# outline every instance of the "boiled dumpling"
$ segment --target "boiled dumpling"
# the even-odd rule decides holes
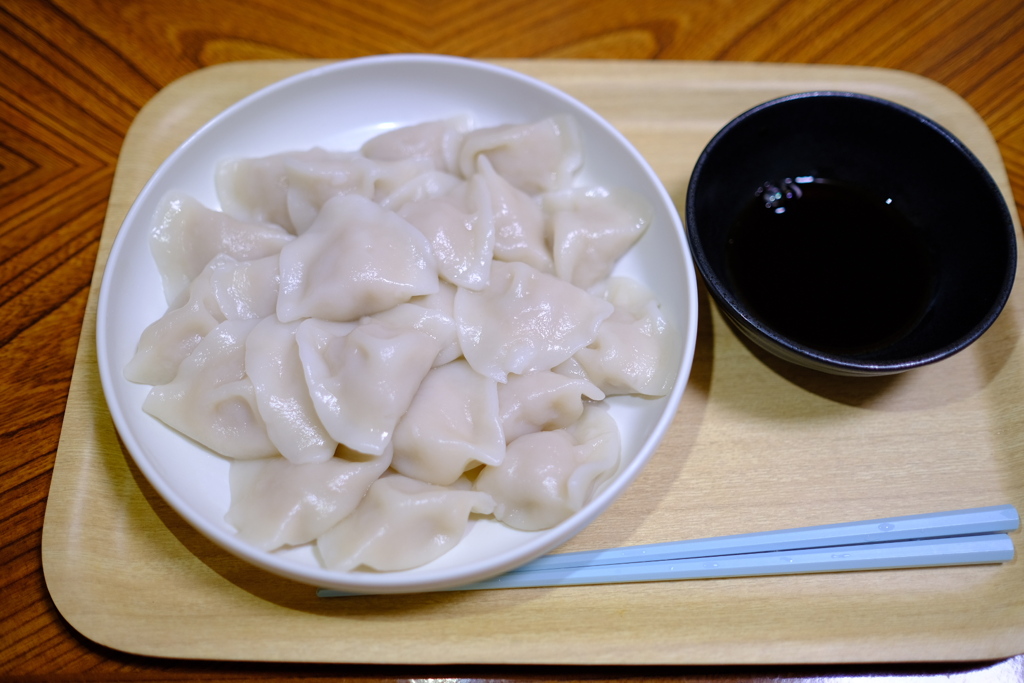
[[[362,154],[371,159],[386,161],[393,161],[413,159],[428,159],[435,169],[451,173],[457,172],[458,164],[458,153],[464,136],[471,126],[471,119],[467,116],[459,116],[446,119],[401,127],[378,135],[366,142],[361,148]]]
[[[268,437],[266,427],[258,411],[253,384],[245,373],[245,340],[257,321],[227,321],[220,324],[205,337],[182,363],[173,382],[153,388],[143,403],[143,410],[180,432],[216,452],[229,457],[244,459],[269,457],[277,454],[277,449]]]
[[[455,298],[455,314],[461,347],[466,358],[475,371],[504,383],[509,373],[521,374],[538,370],[548,370],[570,358],[577,350],[588,345],[595,338],[599,324],[613,312],[613,305],[551,275],[543,273],[523,263],[507,263],[496,261],[492,264],[489,286],[480,292],[459,288]]]
[[[288,211],[287,200],[287,165],[289,160],[306,158],[313,159],[322,158],[326,152],[318,147],[310,150],[283,153],[257,158],[228,159],[218,164],[215,176],[216,193],[223,212],[242,220],[274,223],[294,233],[295,229]]]
[[[124,376],[131,381],[154,385],[168,383],[173,379],[182,360],[189,355],[202,338],[224,320],[255,320],[271,315],[276,307],[277,289],[277,255],[251,261],[239,261],[227,255],[219,254],[213,258],[203,271],[189,285],[187,299],[183,305],[171,309],[144,330],[135,355],[126,367]]]
[[[499,464],[504,456],[505,441],[498,412],[497,386],[494,380],[476,373],[463,359],[434,369],[425,377],[406,414],[399,423],[394,436],[395,453],[393,466],[398,472],[433,484],[446,485],[453,483],[466,471],[482,464]]]
[[[506,442],[511,442],[527,433],[565,428],[576,422],[582,415],[586,399],[601,400],[605,397],[604,393],[587,379],[570,377],[550,371],[540,371],[524,375],[510,375],[506,384],[498,385],[499,408]]]
[[[481,289],[487,284],[494,251],[495,236],[490,197],[487,186],[482,178],[474,177],[468,181],[462,182],[445,195],[406,203],[397,213],[418,229],[429,241],[441,277],[453,284],[475,290]]]
[[[415,297],[408,302],[364,319],[375,321],[396,330],[416,330],[428,335],[439,344],[439,350],[433,362],[434,367],[445,364],[461,356],[453,310],[456,287],[443,281],[439,290],[436,294]]]
[[[136,352],[125,368],[124,375],[129,381],[153,385],[165,384],[173,380],[182,362],[195,348],[205,336],[224,320],[224,316],[216,299],[212,282],[214,270],[225,256],[215,258],[189,285],[187,300],[180,306],[171,308],[157,320],[146,327],[141,336]]]
[[[281,323],[272,315],[257,323],[246,340],[245,369],[255,388],[258,409],[267,427],[269,437],[283,456],[297,464],[323,461],[332,458],[339,442],[331,436],[318,416],[304,378],[296,335],[299,323]]]
[[[325,203],[330,199],[340,194],[356,194],[378,202],[425,173],[434,169],[428,160],[388,161],[376,161],[367,158],[358,153],[325,152],[322,159],[291,159],[285,166],[287,188],[286,199],[288,214],[297,233],[302,234],[312,225]]]
[[[237,261],[228,257],[220,258],[211,275],[211,287],[219,309],[226,319],[249,320],[258,320],[274,314],[276,309],[280,278],[279,273],[279,258],[277,254],[250,261]]]
[[[544,207],[549,216],[549,232],[551,236],[555,270],[558,276],[582,288],[588,288],[607,278],[617,262],[647,230],[652,218],[652,210],[649,203],[641,196],[623,188],[609,190],[601,188],[571,190],[546,196],[544,200]]]
[[[278,253],[294,237],[281,227],[267,223],[241,221],[221,212],[207,208],[190,196],[179,193],[169,193],[160,203],[150,241],[151,249],[162,277],[167,301],[173,305],[187,288],[189,284],[217,254],[226,254],[240,260],[251,260]]]
[[[511,527],[529,531],[551,528],[581,509],[617,471],[620,457],[620,439],[616,423],[603,405],[588,405],[580,421],[565,429],[529,433],[510,443],[502,465],[484,467],[476,478],[475,489],[491,494],[495,501],[494,516]]]
[[[677,330],[665,319],[652,292],[636,281],[628,278],[616,277],[609,280],[603,296],[615,306],[614,313],[599,326],[597,337],[591,344],[577,352],[574,357],[589,379],[609,395],[633,393],[661,397],[669,392],[675,380],[681,355],[681,341]]]
[[[489,514],[495,504],[488,494],[462,488],[444,488],[399,475],[386,475],[374,483],[357,509],[318,539],[317,546],[325,565],[330,569],[346,571],[362,566],[381,571],[397,571],[421,566],[441,556],[457,544],[463,538],[471,513]]]
[[[381,207],[397,212],[408,203],[434,199],[445,196],[463,184],[463,180],[458,176],[442,171],[432,170],[417,176],[397,187],[389,194],[379,202]]]
[[[436,293],[439,288],[436,263],[426,239],[417,229],[395,214],[358,195],[340,195],[330,200],[323,208],[313,226],[282,250],[280,257],[281,282],[277,306],[277,316],[285,322],[311,317],[334,321],[352,321],[390,308],[415,296]]]
[[[357,152],[339,152],[314,147],[308,150],[280,153],[264,157],[226,160],[217,167],[216,184],[218,197],[225,212],[242,220],[271,222],[296,233],[305,232],[326,200],[340,194],[356,194],[378,201],[409,180],[433,168],[430,162],[423,160],[392,162],[371,160]]]
[[[505,261],[522,261],[543,272],[554,272],[554,266],[546,240],[545,218],[540,204],[532,197],[515,187],[496,172],[486,156],[479,156],[478,161],[478,176],[486,183],[491,200],[495,238],[494,258]]]
[[[371,454],[380,454],[390,445],[398,420],[404,415],[423,379],[429,371],[441,347],[439,342],[424,332],[412,328],[400,329],[377,322],[371,318],[362,324],[332,323],[309,318],[300,324],[297,336],[303,372],[316,412],[333,438],[352,449]]]
[[[457,328],[454,311],[454,301],[458,288],[454,285],[441,280],[437,293],[412,298],[409,303],[423,308],[428,311],[427,316],[430,320],[436,318],[437,326],[436,338],[442,342],[442,349],[435,361],[435,365],[442,365],[461,356],[462,352],[458,339]],[[433,324],[416,327],[434,336],[435,332],[431,331]]]
[[[528,124],[513,124],[473,130],[465,135],[459,157],[459,167],[464,177],[470,177],[476,172],[478,156],[487,156],[495,171],[516,187],[531,195],[568,188],[582,164],[582,146],[580,133],[575,119],[566,115],[559,115]]]
[[[355,510],[369,488],[387,468],[390,460],[390,453],[372,457],[339,449],[339,455],[322,462],[307,464],[295,464],[282,457],[232,463],[229,473],[231,502],[225,520],[238,530],[239,537],[261,549],[269,550],[311,542]]]

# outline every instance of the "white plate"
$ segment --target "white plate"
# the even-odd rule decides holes
[[[131,208],[114,243],[102,281],[97,318],[97,350],[101,378],[109,409],[121,438],[143,474],[164,499],[194,527],[224,549],[271,572],[313,585],[356,592],[406,592],[452,587],[499,574],[551,550],[579,532],[615,499],[646,463],[675,415],[691,366],[696,340],[697,308],[695,274],[680,219],[664,187],[642,157],[622,135],[590,109],[556,89],[521,74],[476,61],[440,56],[394,55],[344,61],[288,78],[240,101],[201,128],[159,167]],[[362,142],[385,129],[469,113],[477,126],[532,122],[554,114],[571,113],[581,126],[585,159],[578,185],[625,186],[648,198],[655,210],[652,227],[617,267],[616,273],[636,278],[656,292],[667,318],[682,332],[683,343],[678,380],[669,396],[654,400],[620,396],[608,400],[622,432],[623,456],[628,464],[583,510],[553,529],[539,532],[518,532],[492,520],[473,521],[465,538],[455,549],[424,567],[395,573],[333,572],[320,567],[310,546],[267,553],[240,541],[224,519],[229,504],[228,461],[193,443],[140,409],[150,387],[125,381],[122,370],[133,355],[143,328],[164,314],[166,306],[160,278],[149,249],[150,222],[164,193],[173,189],[189,193],[210,208],[220,208],[213,188],[216,163],[228,157],[253,157],[317,146],[342,150],[358,148]]]

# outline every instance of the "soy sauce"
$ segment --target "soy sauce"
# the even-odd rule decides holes
[[[805,176],[775,184],[767,183],[757,190],[732,227],[728,237],[726,264],[735,288],[754,315],[792,341],[826,352],[866,354],[899,340],[919,322],[933,298],[935,264],[919,228],[902,215],[890,198],[878,197],[847,183]]]

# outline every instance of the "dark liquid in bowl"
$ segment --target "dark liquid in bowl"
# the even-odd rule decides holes
[[[730,278],[751,312],[768,326],[793,341],[824,352],[862,354],[873,351],[899,340],[919,322],[933,299],[935,262],[918,228],[909,221],[887,197],[876,197],[849,184],[809,177],[798,177],[776,185],[766,182],[746,206],[729,233],[726,257]]]

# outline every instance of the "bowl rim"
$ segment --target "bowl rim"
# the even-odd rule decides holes
[[[655,200],[665,205],[671,223],[664,228],[677,234],[686,272],[688,295],[682,305],[686,319],[679,320],[681,349],[677,379],[654,426],[634,458],[616,475],[615,487],[606,487],[568,520],[525,541],[516,551],[516,566],[550,550],[572,538],[609,507],[616,497],[632,483],[660,444],[677,411],[692,368],[696,345],[698,304],[695,269],[692,265],[692,254],[681,219],[663,183],[637,149],[613,125],[587,105],[563,91],[533,77],[507,68],[473,59],[443,55],[404,53],[368,56],[333,62],[293,75],[259,89],[221,111],[188,136],[155,170],[128,209],[110,248],[99,287],[96,322],[96,353],[102,389],[113,422],[127,451],[148,482],[169,505],[196,530],[224,550],[272,573],[311,585],[361,592],[395,593],[442,589],[493,576],[511,568],[503,558],[512,551],[473,564],[471,576],[463,567],[447,568],[406,578],[401,573],[339,572],[321,567],[300,566],[249,545],[215,527],[181,498],[145,456],[115,394],[116,374],[122,370],[108,355],[110,330],[107,322],[111,287],[109,275],[125,246],[127,230],[119,229],[138,220],[143,200],[188,150],[251,105],[304,82],[342,72],[387,65],[431,65],[485,72],[539,90],[587,118],[634,159],[649,181]]]
[[[694,261],[710,293],[729,321],[760,346],[788,361],[835,374],[855,376],[893,374],[940,361],[959,352],[977,340],[996,320],[1008,301],[1014,282],[1017,264],[1016,232],[1006,199],[988,169],[960,139],[942,125],[916,110],[893,101],[859,92],[840,90],[812,90],[784,95],[758,104],[740,113],[720,128],[703,149],[695,164],[688,183],[685,205],[685,227]],[[703,170],[719,144],[739,126],[766,110],[797,101],[827,98],[864,101],[912,119],[930,129],[967,161],[997,202],[996,209],[1000,215],[1000,224],[1005,230],[1007,253],[1007,266],[996,298],[980,321],[959,338],[930,352],[895,360],[881,361],[822,351],[791,339],[768,326],[733,294],[724,276],[712,267],[707,257],[707,250],[696,226],[696,196]]]

